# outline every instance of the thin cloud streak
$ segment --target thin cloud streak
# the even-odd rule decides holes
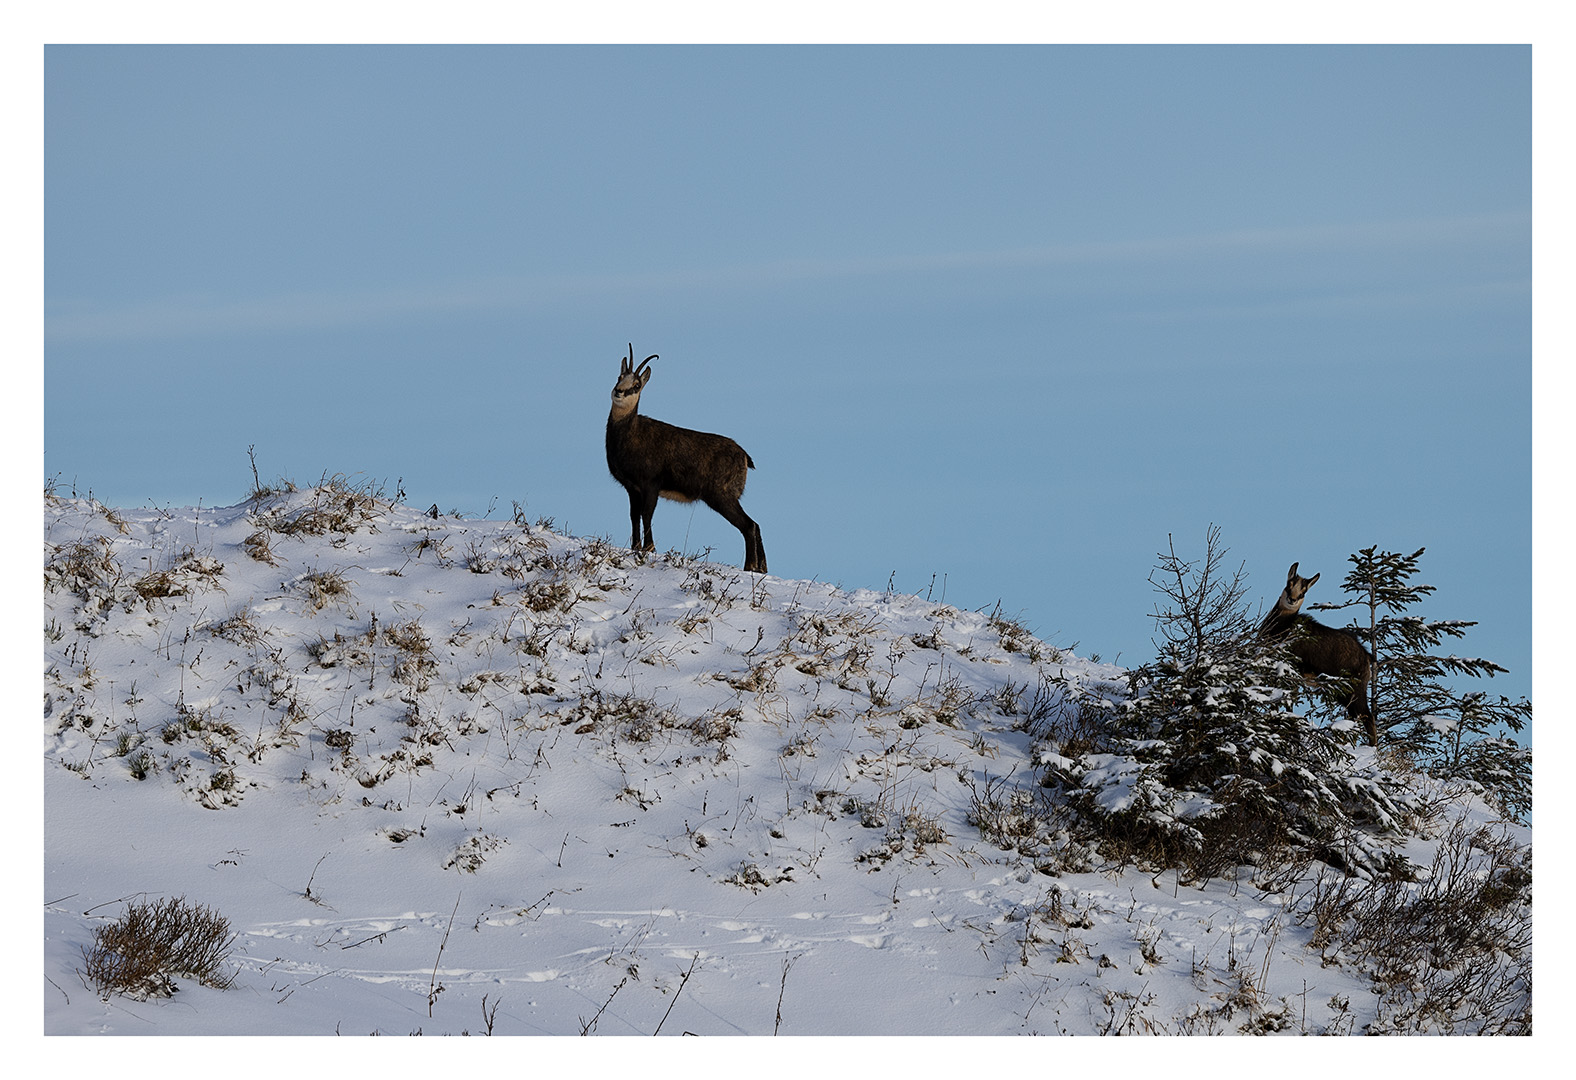
[[[1376,311],[1419,311],[1445,303],[1457,308],[1506,302],[1529,303],[1532,293],[1531,279],[1514,279],[1446,285],[1424,290],[1381,290],[1320,294],[1228,305],[1190,304],[1184,307],[1123,312],[1123,319],[1152,323],[1199,322],[1250,319],[1274,319],[1339,314],[1357,314]]]
[[[371,324],[418,315],[447,315],[473,311],[505,311],[597,297],[779,286],[864,278],[1037,269],[1196,265],[1200,261],[1337,253],[1420,253],[1530,243],[1531,221],[1528,214],[1502,214],[1435,220],[1234,231],[1199,236],[1041,246],[1022,249],[840,259],[792,259],[724,269],[630,274],[546,276],[496,279],[453,286],[339,293],[314,291],[235,302],[192,296],[99,310],[67,301],[55,301],[46,312],[46,342],[58,344],[180,338],[246,332],[281,332]]]

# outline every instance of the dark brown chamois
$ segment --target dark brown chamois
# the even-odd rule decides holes
[[[724,436],[677,427],[638,413],[639,396],[652,375],[648,365],[657,355],[648,356],[636,369],[631,343],[628,358],[621,358],[620,376],[612,391],[612,403],[606,431],[607,464],[613,477],[628,491],[632,531],[631,548],[636,551],[654,551],[651,520],[659,497],[681,502],[702,501],[742,532],[745,542],[744,570],[766,574],[767,564],[759,527],[743,510],[740,502],[753,461],[737,442]]]
[[[1356,636],[1348,631],[1327,626],[1299,611],[1306,593],[1320,577],[1302,578],[1297,574],[1298,564],[1293,562],[1288,573],[1287,583],[1274,608],[1261,625],[1258,632],[1259,639],[1283,641],[1295,660],[1300,674],[1311,684],[1322,674],[1344,682],[1351,687],[1344,702],[1349,718],[1363,720],[1370,744],[1378,746],[1378,733],[1368,700],[1374,660]]]

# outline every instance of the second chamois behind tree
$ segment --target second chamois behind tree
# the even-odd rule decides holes
[[[659,497],[680,502],[702,501],[740,531],[745,541],[744,570],[766,574],[767,565],[759,527],[744,511],[740,503],[753,460],[735,440],[724,436],[677,427],[638,413],[640,394],[651,377],[650,362],[658,357],[655,353],[635,367],[632,343],[613,391],[606,436],[608,470],[629,494],[633,551],[653,551],[652,519]]]
[[[1311,683],[1323,674],[1344,684],[1344,702],[1349,718],[1363,721],[1370,745],[1378,746],[1378,732],[1369,702],[1369,691],[1373,669],[1373,657],[1353,633],[1327,626],[1300,612],[1305,595],[1319,577],[1305,578],[1298,575],[1298,563],[1293,563],[1288,571],[1287,583],[1274,608],[1259,627],[1258,635],[1261,640],[1283,642],[1294,659],[1300,673]]]

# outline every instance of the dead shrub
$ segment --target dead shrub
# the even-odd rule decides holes
[[[302,580],[314,611],[319,611],[331,604],[348,600],[351,595],[349,581],[341,571],[320,571],[307,574]]]
[[[574,733],[581,736],[599,731],[611,731],[627,742],[648,742],[660,732],[678,725],[679,719],[675,713],[651,700],[628,694],[607,694],[597,689],[581,696],[577,703],[543,716],[554,719],[561,726],[573,726]]]
[[[272,551],[271,546],[271,534],[266,530],[259,530],[246,538],[242,543],[242,548],[250,558],[274,566],[279,565],[279,561]]]
[[[173,565],[168,569],[150,573],[137,580],[131,587],[151,607],[152,600],[189,595],[192,586],[200,582],[213,586],[223,570],[223,565],[210,556],[200,556],[192,551],[186,551],[176,558]]]
[[[1370,1033],[1433,1031],[1455,1034],[1531,1034],[1531,849],[1489,829],[1470,830],[1458,821],[1441,841],[1432,866],[1416,882],[1396,877],[1367,881],[1334,872],[1319,875],[1293,903],[1295,919],[1313,930],[1311,946],[1319,949],[1324,964],[1355,963],[1368,972],[1381,996],[1381,1011]]]
[[[574,581],[564,576],[559,576],[531,581],[521,591],[521,603],[532,611],[540,613],[557,609],[567,610],[579,600]]]
[[[83,949],[84,967],[80,973],[104,1000],[116,993],[143,1000],[150,996],[167,996],[176,990],[175,977],[191,978],[221,991],[231,985],[236,974],[224,969],[236,937],[226,920],[213,910],[178,897],[131,904],[120,921],[95,929],[92,947]]]
[[[307,504],[291,509],[284,504],[255,515],[266,529],[288,536],[319,535],[330,533],[351,533],[374,520],[385,504],[380,498],[381,491],[377,485],[370,482],[357,486],[342,474],[322,477],[317,486],[310,490]]]
[[[123,575],[111,553],[112,545],[106,538],[95,538],[92,542],[82,541],[54,548],[52,556],[43,569],[45,588],[52,591],[65,588],[85,600],[91,599],[94,593],[112,591]]]
[[[698,741],[723,743],[735,736],[743,718],[742,710],[736,708],[716,709],[692,720],[683,725]]]
[[[979,830],[983,838],[1004,850],[1020,849],[1026,844],[1032,849],[1048,829],[1048,812],[1044,800],[1035,798],[1034,793],[1012,786],[1006,777],[993,779],[986,775],[983,790],[970,779],[970,804],[967,822]]]
[[[411,620],[405,623],[387,627],[382,630],[381,640],[384,645],[394,648],[401,653],[391,673],[392,679],[425,690],[439,667],[432,650],[430,638],[417,620]]]
[[[1019,620],[1002,615],[999,601],[987,619],[987,624],[1000,635],[1000,643],[1004,652],[1012,653],[1027,650],[1032,640],[1032,634]]]

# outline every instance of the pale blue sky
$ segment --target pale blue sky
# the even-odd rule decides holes
[[[1133,665],[1153,656],[1149,570],[1170,534],[1193,555],[1213,522],[1268,604],[1293,560],[1323,575],[1310,600],[1337,600],[1348,554],[1368,545],[1424,555],[1432,615],[1481,621],[1457,649],[1512,668],[1484,689],[1531,694],[1531,51],[1524,47],[341,48],[53,47],[45,51],[45,472],[113,504],[234,504],[249,488],[248,444],[267,479],[342,472],[402,482],[412,504],[507,516],[511,499],[578,532],[628,541],[627,499],[606,472],[601,437],[620,355],[660,353],[641,410],[671,422],[734,435],[758,462],[743,504],[761,525],[773,574],[924,593],[970,608],[1000,603],[1048,640]],[[740,536],[706,509],[662,504],[655,540],[740,563]]]

